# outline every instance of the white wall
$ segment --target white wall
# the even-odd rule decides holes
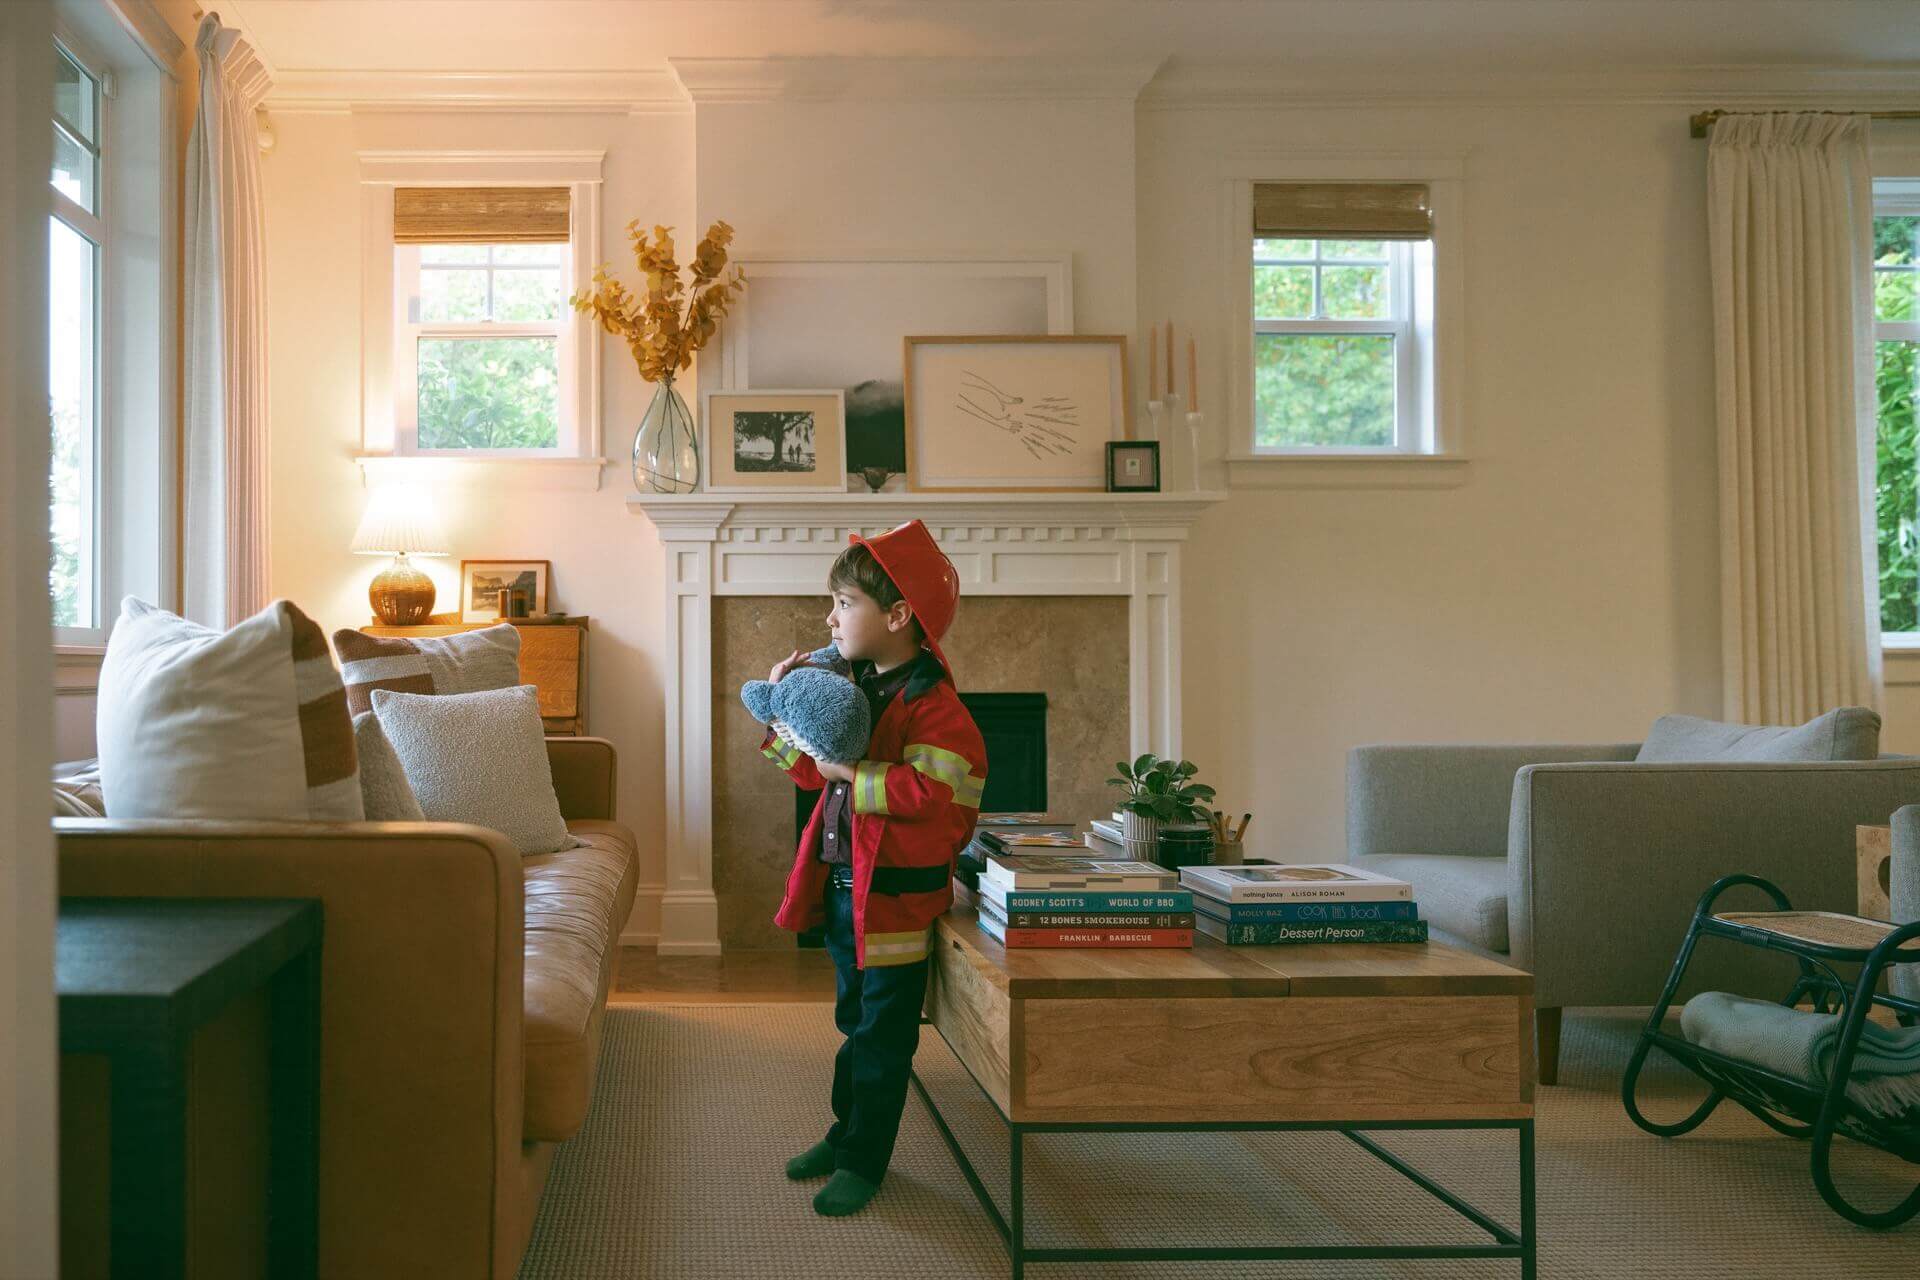
[[[1234,810],[1255,809],[1254,850],[1266,855],[1333,856],[1344,848],[1344,752],[1371,741],[1632,741],[1661,712],[1720,713],[1712,360],[1704,203],[1705,144],[1688,137],[1682,103],[1560,106],[1545,100],[1317,108],[1171,107],[1163,102],[841,101],[704,102],[691,115],[275,114],[277,146],[266,158],[274,413],[274,584],[334,627],[365,621],[364,585],[378,566],[345,553],[362,498],[356,469],[358,294],[354,153],[358,147],[606,147],[605,256],[630,273],[620,230],[630,217],[675,223],[686,243],[718,216],[737,227],[739,252],[1072,253],[1078,330],[1135,333],[1169,316],[1200,340],[1206,406],[1223,405],[1219,154],[1265,148],[1466,152],[1464,215],[1465,250],[1463,404],[1471,459],[1455,487],[1241,488],[1202,523],[1189,547],[1184,745]],[[459,555],[550,557],[558,607],[594,615],[588,719],[621,748],[621,806],[650,853],[644,881],[658,882],[661,802],[660,553],[650,523],[624,510],[624,465],[593,495],[484,490],[442,495]],[[620,347],[606,348],[607,454],[623,457],[647,391]],[[1889,749],[1920,746],[1920,736],[1890,714]],[[449,599],[454,565],[433,568]]]
[[[1719,713],[1712,357],[1704,212],[1705,144],[1688,138],[1684,112],[1675,106],[1557,109],[1542,103],[1393,109],[1142,110],[1140,136],[1142,322],[1167,316],[1197,329],[1202,353],[1225,347],[1219,302],[1220,155],[1259,149],[1466,151],[1464,226],[1435,229],[1465,236],[1465,417],[1470,462],[1460,487],[1242,490],[1205,522],[1189,547],[1186,748],[1234,810],[1255,810],[1254,851],[1308,859],[1344,850],[1344,755],[1349,746],[1376,741],[1634,741],[1660,712]],[[1203,360],[1202,402],[1216,408],[1227,400],[1226,371]]]

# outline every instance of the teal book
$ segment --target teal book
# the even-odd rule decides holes
[[[1275,945],[1342,942],[1365,943],[1423,943],[1428,941],[1428,924],[1425,920],[1306,924],[1270,923],[1231,923],[1202,911],[1196,915],[1196,928],[1209,936],[1232,945]]]

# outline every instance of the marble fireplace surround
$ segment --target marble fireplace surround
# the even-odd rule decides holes
[[[666,849],[656,937],[628,932],[625,942],[655,942],[660,955],[714,955],[720,951],[718,909],[713,886],[713,601],[716,596],[791,596],[821,582],[851,531],[874,536],[915,517],[924,520],[961,575],[963,595],[1118,596],[1128,599],[1128,714],[1130,751],[1177,755],[1180,749],[1180,660],[1181,548],[1194,521],[1226,495],[1212,492],[1126,495],[1079,493],[948,494],[944,493],[760,495],[750,494],[631,495],[627,507],[655,523],[663,552]]]

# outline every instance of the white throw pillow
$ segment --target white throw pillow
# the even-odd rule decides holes
[[[344,689],[319,626],[284,599],[221,633],[129,596],[110,638],[100,675],[96,725],[101,781],[111,817],[358,821],[364,813]]]
[[[472,823],[504,834],[522,854],[545,854],[573,847],[555,794],[534,685],[522,685],[504,689],[452,695],[413,694],[376,688],[370,692],[373,710],[425,815],[429,820]]]
[[[425,815],[405,775],[403,766],[386,737],[375,714],[369,710],[353,716],[353,726],[366,819],[370,821],[423,821]]]

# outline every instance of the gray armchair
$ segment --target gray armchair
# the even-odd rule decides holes
[[[1349,753],[1348,856],[1352,863],[1410,881],[1435,938],[1501,959],[1534,974],[1539,1080],[1556,1082],[1560,1012],[1565,1006],[1647,1005],[1658,997],[1701,891],[1725,873],[1752,872],[1781,886],[1797,909],[1855,910],[1855,825],[1886,822],[1903,805],[1920,804],[1920,758],[1884,757],[1859,760],[1635,763],[1640,744],[1528,746],[1442,745],[1362,746]],[[1688,991],[1714,989],[1778,996],[1781,973],[1737,949],[1702,947],[1690,967]],[[1920,850],[1920,809],[1903,829]]]

